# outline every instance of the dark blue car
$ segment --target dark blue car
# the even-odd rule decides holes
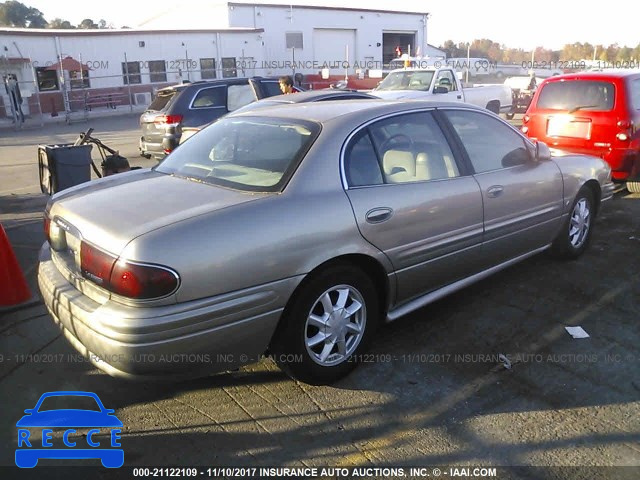
[[[36,466],[39,459],[43,458],[62,459],[99,459],[106,468],[118,468],[124,464],[124,453],[118,441],[122,423],[114,414],[114,410],[105,408],[97,395],[91,392],[67,391],[59,392],[49,392],[42,395],[34,408],[25,410],[26,415],[17,422],[18,432],[18,447],[15,453],[16,465],[22,468],[31,468]],[[88,409],[68,408],[46,409],[42,407],[44,401],[53,397],[68,397],[63,401],[80,399],[86,401],[94,400],[97,408]],[[73,441],[68,437],[76,432],[75,428],[91,428],[86,436],[86,448],[77,440]],[[64,429],[63,438],[63,448],[54,448],[51,428]],[[92,437],[100,433],[100,428],[111,430],[108,445],[104,438],[98,439]],[[29,439],[34,428],[43,428],[41,442]]]

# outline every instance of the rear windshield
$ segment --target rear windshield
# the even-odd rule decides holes
[[[157,96],[152,102],[147,109],[148,110],[159,111],[163,110],[174,96],[176,95],[177,91],[172,89],[173,90],[160,91]]]
[[[252,117],[233,118],[229,117],[216,122],[183,144],[156,167],[156,171],[245,191],[268,192],[280,191],[321,130],[317,123],[298,120]]]
[[[565,81],[557,81],[544,85],[537,102],[537,108],[542,109],[562,110],[571,112],[580,111],[607,111],[612,109],[614,104],[614,97],[615,89],[612,83],[600,81],[570,80]]]

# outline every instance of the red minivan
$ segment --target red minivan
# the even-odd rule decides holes
[[[576,153],[582,153],[601,157],[611,166],[613,180],[627,181],[627,188],[634,192],[640,192],[640,70],[612,70],[599,72],[583,72],[551,77],[541,83],[523,119],[522,131],[532,139],[545,142],[549,147]]]

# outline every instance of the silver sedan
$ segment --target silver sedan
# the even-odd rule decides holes
[[[545,250],[566,258],[576,258],[587,248],[601,203],[613,195],[609,167],[599,158],[575,155],[552,158],[546,144],[532,142],[490,112],[458,104],[358,100],[280,106],[228,116],[208,127],[152,169],[132,171],[74,187],[51,198],[44,215],[47,240],[40,253],[39,284],[48,311],[73,346],[109,375],[143,378],[209,374],[259,360],[267,351],[288,374],[311,383],[328,383],[345,375],[359,362],[379,323],[396,319],[506,267]]]

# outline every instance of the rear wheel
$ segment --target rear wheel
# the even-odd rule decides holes
[[[373,283],[361,270],[345,265],[340,265],[328,269],[315,275],[306,282],[290,301],[272,343],[272,350],[279,366],[292,377],[311,384],[327,384],[342,378],[352,370],[360,360],[359,355],[365,351],[377,325],[380,314],[376,291]]]
[[[593,192],[587,187],[582,187],[579,191],[574,201],[569,215],[561,230],[553,243],[552,250],[555,255],[562,258],[573,259],[578,258],[585,250],[590,242],[595,214],[595,205]]]

